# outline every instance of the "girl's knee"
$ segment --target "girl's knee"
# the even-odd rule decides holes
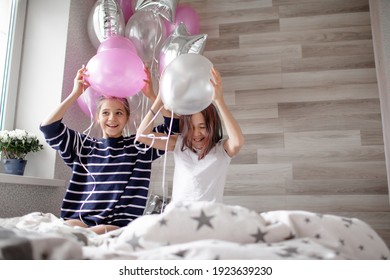
[[[118,226],[108,225],[97,225],[99,226],[95,226],[91,228],[91,230],[98,234],[104,234],[111,231],[118,229],[120,228]]]
[[[81,221],[79,220],[73,219],[71,220],[66,220],[65,222],[66,224],[71,226],[74,227],[78,226],[80,227],[87,228],[88,226],[84,223]]]

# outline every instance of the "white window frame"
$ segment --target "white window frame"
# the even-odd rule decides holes
[[[27,0],[11,0],[11,16],[10,21],[6,55],[4,69],[3,85],[2,89],[3,107],[2,118],[0,121],[0,131],[5,129],[10,130],[14,129],[15,123],[15,115],[17,103],[18,88],[19,82],[19,77],[21,61],[23,41],[25,23]]]

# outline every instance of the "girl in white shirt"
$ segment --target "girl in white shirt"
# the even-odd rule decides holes
[[[166,137],[157,138],[160,136],[167,136],[161,134],[152,132],[153,122],[153,118],[155,114],[163,105],[162,101],[159,95],[157,97],[150,110],[142,122],[137,132],[137,140],[158,149],[167,149],[174,152],[175,167],[173,180],[172,201],[209,201],[222,202],[227,170],[231,160],[239,151],[244,143],[244,138],[240,127],[225,103],[223,96],[223,92],[220,73],[213,66],[211,73],[213,78],[210,81],[214,88],[213,101],[206,109],[192,115],[185,115],[181,116],[182,126],[181,135],[171,135],[166,141]],[[222,121],[226,129],[227,137],[223,139]],[[156,138],[147,137],[144,135],[155,134]]]

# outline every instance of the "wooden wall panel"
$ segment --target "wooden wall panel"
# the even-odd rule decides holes
[[[372,222],[390,242],[390,211],[388,195],[381,115],[372,38],[369,0],[180,0],[179,5],[190,4],[197,12],[200,19],[201,33],[209,34],[203,55],[209,58],[221,72],[227,103],[240,124],[245,135],[246,143],[240,154],[234,158],[230,167],[225,190],[225,202],[244,206],[259,211],[287,209],[326,212],[361,217],[368,222]],[[161,189],[162,161],[155,163],[153,183],[157,192]],[[172,180],[173,157],[169,156],[169,170],[165,174],[168,187]]]

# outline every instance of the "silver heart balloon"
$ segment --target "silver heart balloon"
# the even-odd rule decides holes
[[[89,15],[88,22],[88,33],[91,42],[93,46],[97,49],[102,41],[113,35],[124,35],[125,27],[125,22],[123,12],[119,4],[116,0],[98,0],[94,5]]]
[[[180,55],[189,53],[196,54],[203,54],[207,38],[207,34],[190,35],[185,26],[184,23],[180,23],[173,32],[164,42],[161,49],[159,56],[159,70],[161,74],[170,62]]]
[[[174,22],[175,17],[176,7],[179,1],[180,0],[137,0],[136,4],[135,5],[135,11],[146,9],[148,10],[152,10],[158,13],[167,20],[172,23]]]

